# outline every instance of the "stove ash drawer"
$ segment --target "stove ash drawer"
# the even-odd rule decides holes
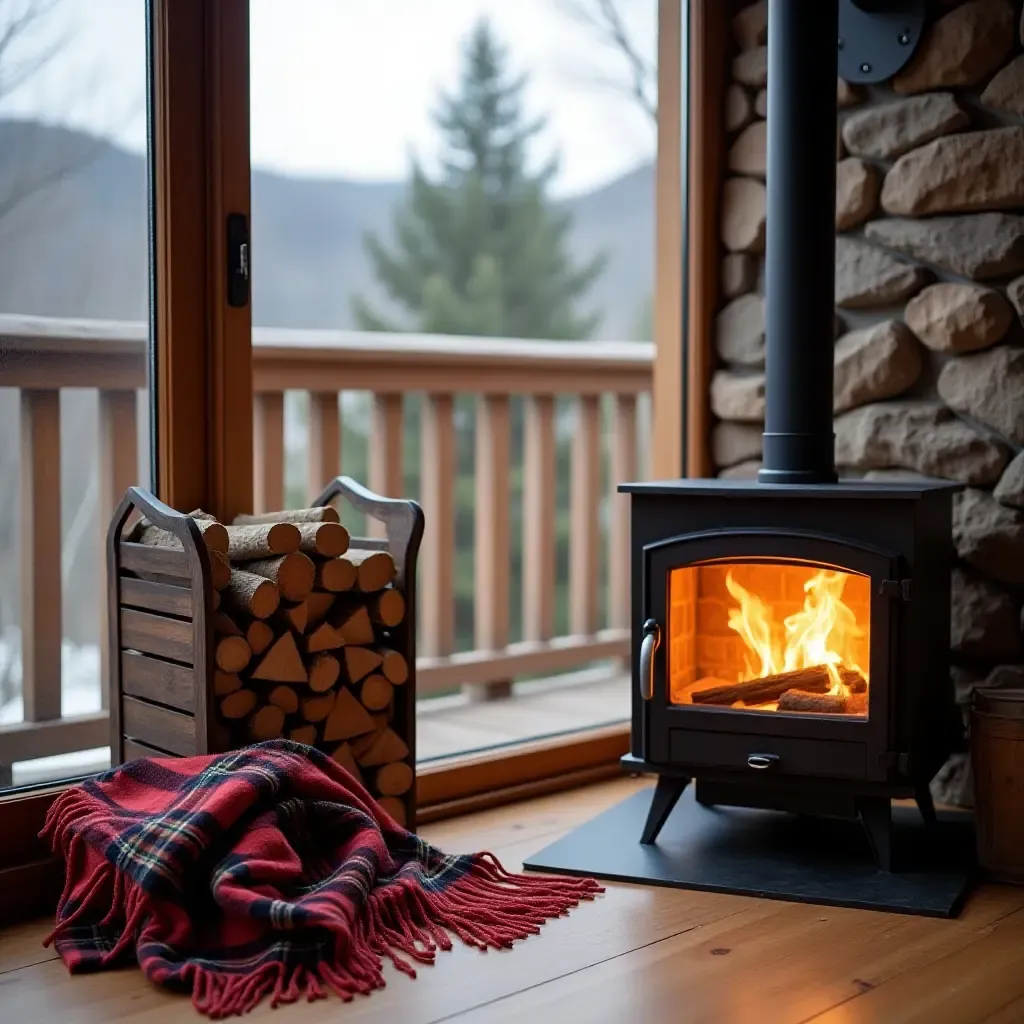
[[[764,776],[776,774],[845,778],[865,778],[867,774],[867,747],[863,743],[783,737],[768,738],[751,734],[670,729],[669,750],[671,763],[678,765],[748,771],[751,776]]]

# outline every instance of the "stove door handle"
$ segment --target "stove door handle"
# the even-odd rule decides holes
[[[661,638],[659,625],[654,619],[647,619],[643,627],[643,640],[641,645],[639,671],[640,694],[643,700],[652,700],[654,693],[655,654],[660,643]]]
[[[779,756],[775,754],[750,754],[747,759],[747,765],[751,768],[761,770],[769,769],[779,762]]]

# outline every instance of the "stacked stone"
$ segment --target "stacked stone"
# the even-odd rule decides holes
[[[843,475],[881,478],[919,474],[959,481],[969,487],[956,501],[952,541],[959,559],[953,582],[952,643],[958,699],[965,705],[978,684],[1024,686],[1024,219],[1024,19],[1019,0],[968,0],[940,8],[912,61],[890,81],[867,91],[837,82],[840,129],[837,142],[835,406],[836,458]],[[765,315],[763,293],[765,225],[766,1],[760,0],[741,9],[732,23],[736,47],[723,115],[730,140],[721,209],[721,307],[713,328],[719,364],[711,382],[712,454],[720,476],[751,477],[759,469],[764,412]],[[970,791],[962,755],[944,768],[936,787],[941,798],[967,803]]]

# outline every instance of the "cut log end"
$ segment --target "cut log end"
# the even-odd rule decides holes
[[[268,649],[275,639],[274,633],[270,626],[264,621],[257,619],[250,623],[244,635],[254,656],[258,656]]]
[[[356,568],[346,557],[336,557],[319,563],[316,568],[316,586],[331,593],[338,593],[350,591],[356,587],[358,577]]]
[[[360,689],[360,700],[365,707],[372,711],[383,711],[390,705],[393,694],[393,685],[382,675],[374,674],[367,677],[363,682]]]
[[[280,594],[276,585],[270,580],[260,575],[237,569],[231,569],[229,583],[224,589],[224,598],[226,605],[234,610],[243,612],[257,619],[266,619],[276,611],[280,601]]]
[[[298,526],[300,537],[300,549],[307,554],[328,558],[335,558],[344,554],[348,550],[350,538],[347,530],[338,523],[330,522],[321,523],[303,523]]]
[[[277,738],[282,735],[285,721],[285,712],[279,707],[272,704],[261,706],[250,718],[248,724],[249,737],[256,742],[260,742]]]
[[[288,735],[290,740],[310,746],[315,746],[317,738],[317,730],[315,725],[309,724],[292,728]]]
[[[249,715],[255,709],[257,702],[257,695],[250,689],[240,689],[226,696],[220,701],[219,708],[222,718],[232,721],[242,719]]]
[[[304,719],[310,723],[318,723],[328,719],[334,709],[336,701],[336,696],[334,692],[329,692],[325,694],[303,698],[301,702],[301,712]],[[325,730],[325,739],[331,739],[327,736]]]
[[[383,660],[379,671],[394,685],[402,685],[407,682],[409,674],[409,668],[407,660],[400,652],[393,650],[385,650],[381,652]]]
[[[390,763],[378,769],[375,778],[376,789],[383,796],[401,796],[410,790],[413,784],[414,776],[413,770],[405,761]]]
[[[396,575],[396,567],[391,554],[385,551],[366,549],[350,549],[345,557],[354,565],[357,571],[357,588],[364,592],[379,592],[392,583]]]
[[[288,683],[305,683],[308,677],[292,632],[284,632],[272,645],[253,672],[253,678],[269,681]]]
[[[301,535],[298,527],[293,524],[280,522],[268,524],[234,525],[226,528],[229,540],[228,556],[234,561],[246,561],[273,557],[298,551],[301,543]]]
[[[217,641],[215,652],[215,661],[218,668],[222,671],[228,673],[238,673],[248,665],[251,657],[251,651],[245,639],[239,636],[224,636]]]
[[[379,595],[371,607],[371,615],[375,622],[390,629],[400,625],[405,616],[406,607],[404,598],[398,589],[388,588]]]
[[[296,714],[299,708],[299,697],[295,690],[290,686],[282,684],[275,687],[271,690],[267,698],[269,703],[278,707],[286,714]]]
[[[247,571],[264,577],[275,583],[282,597],[291,602],[299,602],[305,600],[313,588],[316,569],[311,559],[303,553],[297,551],[287,555],[244,563]]]
[[[313,692],[322,693],[331,689],[339,678],[341,666],[337,658],[330,654],[322,653],[314,657],[310,666],[308,684]]]
[[[407,827],[408,821],[406,807],[403,801],[396,797],[390,796],[383,796],[377,801],[380,808],[398,824],[403,829]]]

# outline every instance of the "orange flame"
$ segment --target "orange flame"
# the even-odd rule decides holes
[[[744,639],[748,649],[745,670],[740,673],[739,682],[801,669],[824,665],[830,674],[833,694],[849,694],[838,671],[841,666],[859,673],[867,680],[869,674],[855,663],[855,642],[865,635],[857,624],[855,615],[841,598],[848,574],[821,569],[804,583],[805,599],[801,610],[778,622],[772,608],[733,579],[731,572],[726,577],[726,585],[739,607],[730,610],[728,625]]]

